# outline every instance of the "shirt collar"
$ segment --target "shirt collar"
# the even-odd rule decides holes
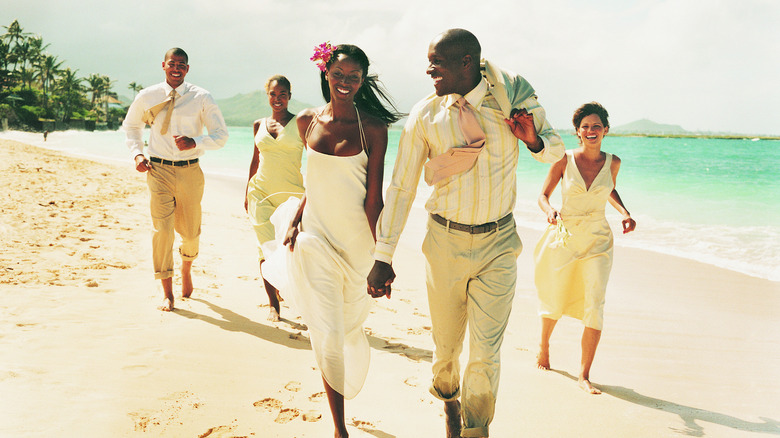
[[[479,83],[470,91],[464,96],[454,93],[447,96],[445,103],[447,107],[453,106],[460,97],[465,97],[466,101],[474,108],[479,108],[485,97],[488,91],[488,84],[485,78],[483,76]]]
[[[180,86],[175,89],[178,95],[178,96],[182,96],[186,90],[188,84],[184,81]],[[162,83],[166,93],[166,95],[170,94],[170,91],[174,89],[166,81]]]

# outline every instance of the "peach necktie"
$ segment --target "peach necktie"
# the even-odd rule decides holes
[[[479,154],[484,147],[486,138],[484,132],[480,126],[473,109],[463,96],[454,103],[459,109],[458,122],[461,130],[467,142],[464,146],[450,148],[444,153],[428,161],[425,165],[425,180],[428,185],[433,185],[440,181],[453,175],[467,171],[473,167]]]

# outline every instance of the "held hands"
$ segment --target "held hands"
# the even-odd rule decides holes
[[[636,226],[636,222],[629,216],[622,220],[623,232],[623,234],[625,234],[635,230]]]
[[[512,111],[509,119],[504,119],[515,137],[521,140],[530,148],[535,150],[539,148],[537,142],[540,141],[534,123],[533,115],[525,109],[516,109],[515,107]]]
[[[367,293],[374,298],[385,296],[389,299],[391,296],[391,285],[396,276],[391,265],[377,260],[369,274],[367,280]]]
[[[177,148],[181,151],[192,149],[196,147],[196,143],[192,138],[184,136],[179,135],[177,136],[173,136]]]

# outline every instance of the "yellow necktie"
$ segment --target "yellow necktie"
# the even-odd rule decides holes
[[[173,111],[175,103],[176,91],[172,90],[169,95],[170,100],[167,109],[166,113],[160,132],[162,134],[166,134],[170,125],[171,115]]]

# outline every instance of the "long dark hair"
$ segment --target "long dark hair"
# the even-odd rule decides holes
[[[323,97],[326,102],[330,102],[331,98],[329,85],[326,79],[327,71],[341,53],[359,64],[362,70],[364,81],[355,96],[354,101],[358,108],[365,111],[389,125],[401,119],[405,114],[398,112],[391,99],[381,85],[377,75],[368,73],[369,61],[367,55],[358,46],[346,44],[340,44],[337,49],[333,51],[330,58],[326,64],[326,70],[321,73],[321,88]]]

